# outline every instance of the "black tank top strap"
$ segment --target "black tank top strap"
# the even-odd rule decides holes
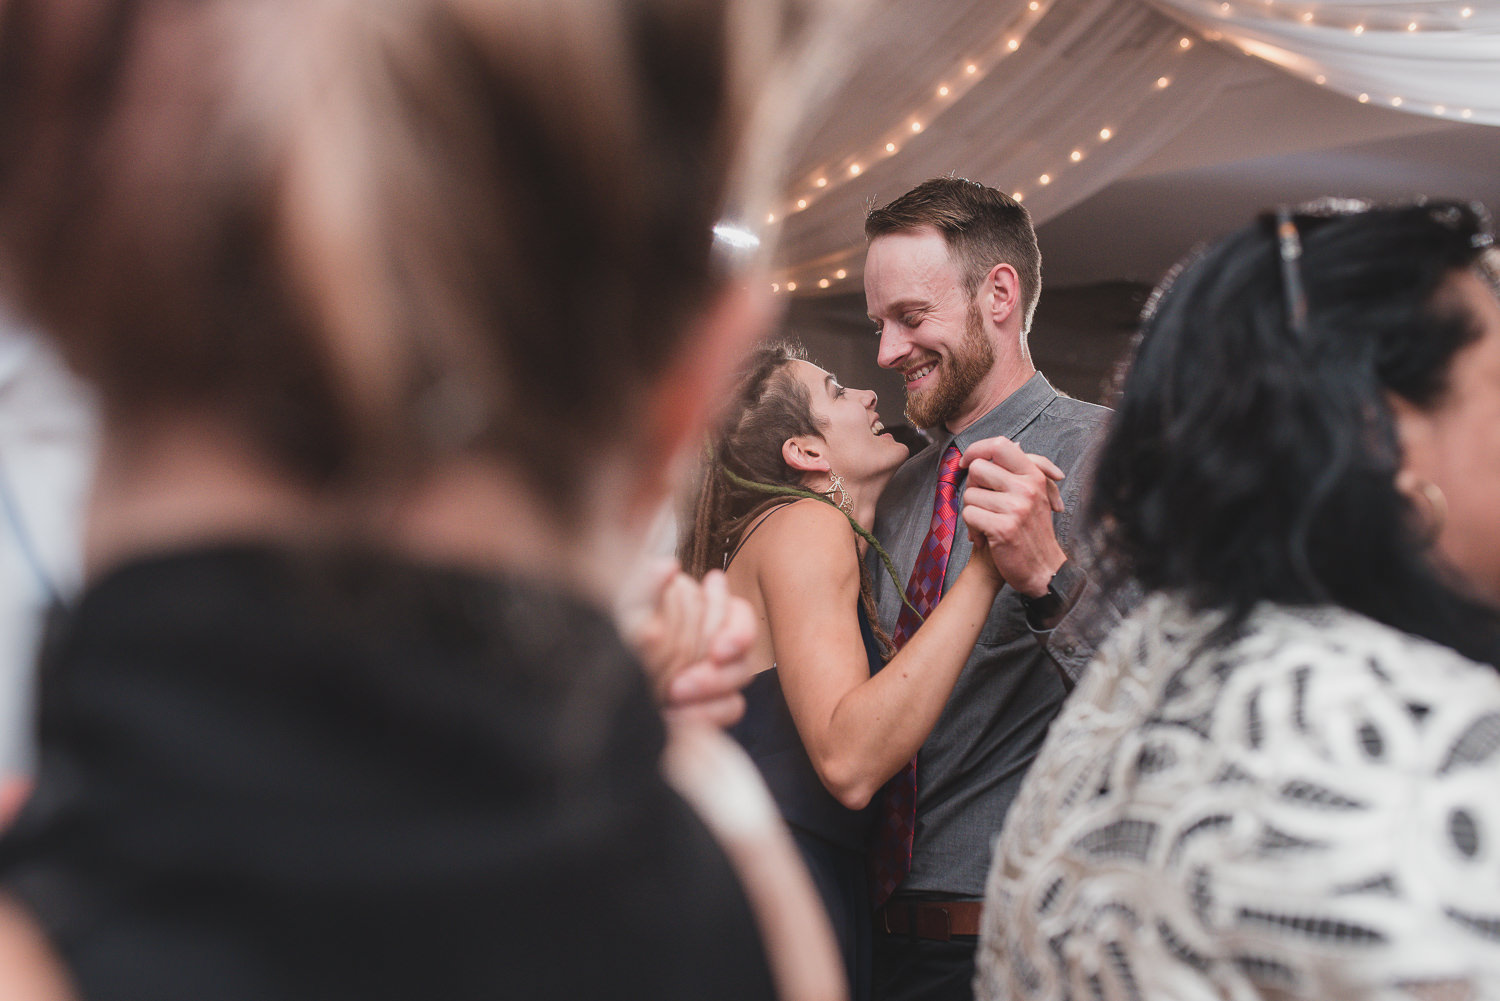
[[[725,559],[723,570],[727,570],[732,562],[752,535],[775,513],[804,498],[792,497],[776,504],[761,515],[742,535],[733,549]]]

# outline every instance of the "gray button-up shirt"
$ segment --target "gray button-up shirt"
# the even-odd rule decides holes
[[[1085,615],[1097,615],[1101,603],[1083,596],[1051,635],[1031,632],[1017,594],[1007,585],[1001,590],[944,711],[917,756],[917,807],[912,870],[897,892],[971,899],[982,899],[992,843],[1023,778],[1067,692],[1091,658],[1100,624],[1073,621]],[[901,466],[881,498],[874,532],[892,556],[904,589],[930,524],[941,456],[951,442],[964,449],[977,440],[998,436],[1010,438],[1028,452],[1048,456],[1068,475],[1062,486],[1065,512],[1053,515],[1058,540],[1071,557],[1070,530],[1087,479],[1084,460],[1101,440],[1110,410],[1059,395],[1039,372],[1008,398],[959,435],[945,435]],[[893,631],[902,597],[877,561],[872,574],[880,618],[888,632]],[[960,519],[944,580],[945,593],[970,557],[972,545]],[[959,482],[960,500],[966,485],[966,475]]]

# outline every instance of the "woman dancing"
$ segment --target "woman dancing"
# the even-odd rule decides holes
[[[980,536],[973,541],[986,558],[971,559],[923,625],[898,652],[876,626],[864,556],[879,495],[909,452],[879,424],[875,392],[847,389],[792,347],[776,344],[754,353],[717,434],[681,557],[690,574],[725,568],[731,592],[749,601],[763,626],[750,662],[760,669],[746,690],[747,715],[731,732],[745,745],[766,778],[823,895],[848,966],[853,997],[868,997],[870,929],[864,857],[876,793],[913,758],[941,713],[1002,582]]]

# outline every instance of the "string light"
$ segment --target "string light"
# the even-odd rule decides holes
[[[775,224],[777,216],[773,213],[769,213],[767,219],[767,224]]]
[[[1016,51],[1029,32],[1052,6],[1052,0],[1030,0],[1028,13],[1023,11],[1001,26],[988,45],[956,62],[945,76],[931,82],[930,96],[919,106],[911,109],[903,127],[896,126],[903,133],[920,134],[956,100],[961,98],[1011,52]],[[835,161],[840,166],[824,168],[830,171],[826,176],[805,178],[801,183],[817,190],[807,191],[794,203],[789,201],[782,209],[784,214],[804,210],[825,193],[854,178],[861,177],[870,164],[900,151],[899,138],[886,133],[866,150],[852,150],[850,155]],[[805,285],[815,279],[808,275]]]
[[[918,82],[927,87],[917,104],[904,109],[906,117],[889,120],[890,130],[865,148],[845,150],[845,155],[824,164],[825,177],[803,177],[797,184],[807,194],[795,202],[796,210],[805,209],[829,191],[863,175],[865,166],[880,165],[882,158],[897,154],[905,143],[900,136],[919,134],[935,126],[939,116],[966,97],[979,80],[986,78],[1010,54],[1031,43],[1030,31],[1052,5],[1052,0],[1028,0],[1025,11],[1017,13],[980,47],[972,49],[943,69],[943,75]],[[1300,22],[1311,31],[1346,31],[1361,37],[1369,30],[1379,37],[1458,28],[1457,20],[1474,18],[1476,5],[1428,4],[1439,16],[1422,9],[1391,12],[1366,3],[1362,12],[1352,4],[1340,11],[1306,0],[1266,0],[1252,5],[1251,0],[1216,0],[1204,6],[1226,17],[1274,18],[1289,28]],[[1035,154],[1014,157],[1012,168],[1022,171],[1046,167],[1032,183],[1043,188],[1060,179],[1059,195],[1067,195],[1068,169],[1095,154],[1096,145],[1112,141],[1118,129],[1094,123],[1098,133],[1075,135],[1069,145],[1042,151],[1039,163]],[[786,278],[797,273],[803,287],[828,289],[859,266],[853,259],[859,250],[851,248],[779,274],[783,291],[796,291],[798,284]],[[1198,31],[1184,34],[1182,29],[1153,39],[1159,58],[1195,50],[1198,40],[1239,42],[1235,30],[1218,31],[1208,24]],[[1453,108],[1376,90],[1356,95],[1360,104],[1385,102],[1388,107],[1429,113],[1441,117],[1475,118],[1474,108]],[[1168,65],[1159,67],[1160,77],[1139,77],[1134,86],[1160,93],[1173,86],[1178,72]],[[1346,86],[1336,70],[1306,74],[1317,86]],[[785,202],[776,208],[784,217],[795,211]],[[1028,192],[1017,188],[1010,196],[1020,203]],[[1253,45],[1247,52],[1265,58]],[[839,262],[849,266],[832,269]]]
[[[1003,46],[979,51],[979,59],[972,56],[951,66],[945,82],[933,81],[927,97],[898,128],[905,134],[920,134],[932,126],[933,121],[957,100],[961,100],[978,79],[982,79],[1011,52],[1017,51],[1028,33],[1013,23],[999,36]],[[850,179],[862,177],[866,167],[900,150],[900,138],[887,135],[865,151],[833,161],[823,176],[806,177],[801,183],[812,189],[794,203],[800,211]],[[855,266],[853,259],[862,248],[851,248],[817,261],[818,272],[806,263],[778,276],[783,291],[830,289],[838,281],[843,281]],[[1102,144],[1113,140],[1119,130],[1113,125],[1096,124],[1097,131],[1087,135],[1089,140],[1058,150],[1067,157],[1047,171],[1035,174],[1037,187],[1049,187],[1069,166],[1080,164],[1089,156],[1095,142]],[[1197,38],[1179,33],[1162,38],[1159,44],[1173,52],[1185,55],[1196,46]],[[1174,84],[1176,73],[1167,73],[1155,78],[1148,77],[1137,86],[1145,86],[1148,91],[1162,92]],[[1032,11],[1051,9],[1050,0],[1031,4]],[[1026,199],[1026,190],[1016,189],[1011,196],[1017,203]],[[799,271],[800,284],[791,278]],[[794,211],[789,204],[784,215]],[[833,264],[847,264],[835,269]]]
[[[778,293],[781,291],[781,287],[779,283],[771,283],[771,289],[773,293]]]

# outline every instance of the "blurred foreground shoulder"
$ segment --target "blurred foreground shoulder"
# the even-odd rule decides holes
[[[1500,679],[1492,668],[1343,610],[1262,605],[1233,640],[1218,642],[1216,614],[1197,614],[1156,594],[1111,637],[1050,732],[1002,833],[989,879],[980,961],[979,997],[1050,998],[1079,993],[1097,961],[1150,996],[1362,997],[1485,996],[1485,984],[1500,982],[1500,854],[1488,840],[1500,823],[1491,789],[1500,778]]]
[[[51,947],[30,915],[6,897],[0,895],[0,997],[10,1001],[74,1001],[76,996]]]

